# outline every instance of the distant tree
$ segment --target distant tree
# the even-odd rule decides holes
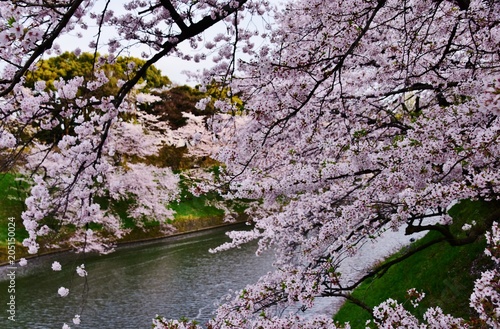
[[[134,68],[141,68],[147,61],[135,57],[125,56],[119,56],[115,58],[111,56],[102,56],[98,53],[94,54],[84,52],[77,55],[73,52],[66,52],[60,55],[41,60],[36,65],[34,69],[26,73],[26,86],[33,88],[36,81],[45,81],[47,88],[55,90],[54,81],[61,79],[68,81],[76,77],[84,77],[84,86],[86,81],[89,82],[95,79],[94,72],[102,70],[109,81],[93,91],[92,89],[92,93],[97,99],[101,96],[109,96],[117,93],[119,89],[118,84],[119,80],[126,81],[130,78]],[[167,76],[162,75],[161,71],[152,65],[146,71],[144,75],[138,80],[138,84],[145,83],[142,91],[149,91],[154,88],[160,88],[168,86],[172,83]],[[83,87],[81,92],[86,92]]]
[[[202,90],[199,85],[194,88],[186,85],[182,86],[177,86],[158,92],[153,92],[152,94],[161,98],[162,101],[157,102],[151,105],[146,104],[141,107],[148,113],[158,116],[161,120],[168,121],[172,128],[176,129],[185,125],[187,121],[187,117],[182,113],[191,113],[197,116],[210,116],[220,111],[214,105],[214,100],[226,100],[236,108],[241,115],[244,105],[242,100],[235,95],[231,95],[225,87],[221,87],[216,84],[212,84]],[[200,103],[207,103],[200,107]]]
[[[66,52],[61,55],[42,60],[37,63],[34,69],[27,72],[25,87],[34,88],[36,82],[43,82],[47,90],[56,91],[55,82],[64,81],[69,81],[78,77],[83,77],[82,85],[77,92],[79,96],[85,98],[93,97],[97,99],[101,97],[108,97],[117,93],[119,89],[119,81],[126,81],[130,78],[131,68],[141,67],[146,61],[138,58],[119,56],[115,59],[111,56],[102,56],[98,53],[94,54],[88,53],[75,54],[74,52]],[[61,99],[58,94],[53,94],[49,103],[52,108],[54,119],[61,123],[48,131],[35,126],[36,133],[33,137],[39,140],[57,142],[66,134],[72,134],[75,126],[74,118],[68,118],[61,114],[62,109],[69,105],[74,106],[71,101],[67,103]],[[162,75],[161,71],[152,65],[145,73],[144,77],[138,80],[139,90],[135,90],[135,94],[152,90],[168,87],[171,83],[168,77]],[[95,75],[98,71],[103,73],[107,81],[96,88],[90,87],[95,79]],[[91,114],[82,109],[79,113],[88,117]],[[126,118],[128,115],[122,113],[121,118]]]

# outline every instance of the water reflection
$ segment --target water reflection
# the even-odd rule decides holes
[[[225,234],[226,229],[218,229],[207,232],[123,248],[109,255],[86,257],[85,266],[89,273],[86,281],[75,273],[75,268],[82,263],[83,259],[75,259],[75,255],[61,254],[48,257],[36,262],[31,262],[30,272],[18,276],[16,280],[16,323],[7,320],[8,313],[4,312],[0,321],[0,328],[61,328],[64,322],[78,328],[150,328],[152,318],[157,314],[170,318],[186,317],[204,323],[211,318],[215,303],[222,299],[230,289],[239,290],[271,269],[272,257],[271,253],[255,258],[256,244],[251,244],[240,249],[211,255],[208,250],[228,240]],[[54,258],[62,264],[63,272],[54,272],[49,269]],[[61,286],[69,288],[71,293],[63,299],[57,295],[57,289]],[[8,282],[0,282],[0,288],[3,306],[8,299],[3,297],[7,290]],[[78,327],[71,324],[71,320],[75,314],[81,314],[82,322]]]

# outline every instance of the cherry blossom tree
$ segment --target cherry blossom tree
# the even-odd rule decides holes
[[[448,213],[450,206],[461,199],[498,201],[500,189],[499,181],[500,19],[500,4],[495,1],[319,1],[290,2],[284,11],[276,16],[278,27],[267,36],[269,41],[264,47],[250,51],[254,57],[240,62],[241,75],[231,81],[231,90],[242,97],[249,121],[233,131],[233,139],[219,154],[218,159],[226,164],[227,183],[224,187],[228,197],[260,200],[252,214],[256,223],[253,231],[230,233],[233,241],[217,250],[230,248],[254,239],[259,240],[260,250],[274,247],[278,254],[276,264],[278,269],[219,309],[215,322],[217,327],[278,327],[276,318],[281,314],[311,307],[316,296],[341,296],[352,300],[350,293],[361,281],[385,270],[387,265],[377,267],[354,282],[345,282],[337,267],[343,258],[354,253],[368,237],[375,238],[386,229],[404,226],[408,234],[431,230],[441,233],[441,237],[414,252],[443,241],[455,246],[476,241],[499,217],[498,203],[491,202],[491,215],[465,227],[467,234],[453,234],[449,227],[453,220]],[[383,312],[399,313],[400,319],[407,318],[402,308],[388,300],[379,310],[372,311],[382,328],[395,319],[384,317]],[[426,315],[432,328],[434,322],[459,323],[436,309]],[[489,273],[482,277],[489,293],[498,294],[497,274]],[[488,325],[498,326],[498,301],[494,298],[492,311]],[[418,319],[409,320],[403,327],[417,327]]]
[[[55,220],[58,231],[67,226],[75,230],[72,244],[79,249],[107,251],[109,237],[126,233],[115,216],[96,201],[100,197],[122,198],[131,194],[138,199],[130,211],[133,217],[170,216],[163,204],[176,197],[176,176],[166,168],[151,168],[140,163],[122,163],[128,153],[141,157],[154,153],[162,136],[154,134],[145,139],[140,127],[119,120],[120,114],[136,112],[138,98],[128,97],[149,68],[166,56],[176,56],[196,62],[211,58],[215,65],[204,73],[205,86],[222,85],[228,94],[213,102],[220,112],[208,120],[217,141],[225,144],[216,157],[226,165],[220,190],[226,197],[257,200],[248,211],[256,225],[252,231],[230,233],[233,241],[217,249],[221,250],[259,239],[259,252],[272,247],[277,253],[276,270],[242,291],[234,300],[220,306],[210,326],[214,328],[336,328],[332,319],[324,317],[303,318],[299,311],[313,306],[316,296],[348,296],[362,280],[384,270],[381,265],[356,282],[345,283],[337,269],[342,258],[354,254],[362,243],[389,228],[406,227],[407,233],[434,230],[443,236],[431,243],[445,241],[455,246],[472,242],[491,229],[489,253],[498,261],[498,204],[493,203],[491,216],[467,225],[467,234],[453,234],[448,227],[453,220],[448,213],[450,205],[462,199],[496,201],[499,195],[500,31],[500,2],[493,0],[361,0],[339,1],[310,0],[289,2],[283,10],[274,11],[267,1],[238,0],[224,1],[124,1],[125,14],[114,14],[110,1],[84,0],[46,1],[22,0],[0,3],[0,58],[3,64],[0,79],[0,149],[6,157],[4,169],[22,165],[31,172],[34,182],[23,219],[30,236],[23,244],[34,254],[38,249],[37,237],[55,229],[46,225],[47,219]],[[83,32],[91,25],[98,26],[91,44],[95,58],[92,74],[54,81],[51,91],[44,81],[36,81],[32,89],[26,87],[25,76],[44,55],[59,54],[62,48],[56,43],[64,35]],[[468,326],[466,322],[445,314],[438,308],[429,309],[423,325],[395,301],[389,300],[373,310],[375,327],[400,326],[426,328]],[[498,326],[498,269],[485,272],[478,281],[470,303],[485,324]],[[127,80],[117,81],[117,93],[97,97],[91,93],[110,81],[101,67],[135,45],[143,48],[143,66],[130,62]],[[60,117],[76,123],[73,131],[54,143],[37,141],[33,128],[49,131],[61,125]],[[196,324],[157,317],[153,324],[160,328],[195,328]],[[217,24],[225,24],[226,31],[209,39],[203,34]],[[277,25],[266,24],[257,27],[253,18],[271,14]],[[102,31],[106,27],[114,27],[117,36],[106,40]],[[243,101],[244,107],[227,101],[235,94]],[[188,44],[195,52],[182,51],[181,44]],[[200,109],[209,102],[208,97],[197,104]],[[102,47],[107,47],[108,55],[99,57]],[[129,147],[140,140],[142,149]],[[61,287],[60,296],[69,293]]]
[[[29,170],[34,183],[23,217],[24,225],[31,236],[23,242],[32,254],[38,251],[37,236],[70,226],[85,249],[89,250],[90,242],[95,240],[97,249],[103,236],[99,237],[88,227],[97,226],[109,237],[119,237],[124,233],[116,216],[100,206],[96,200],[102,197],[136,197],[135,204],[130,214],[137,218],[156,216],[163,218],[172,214],[165,207],[165,203],[176,198],[177,179],[168,168],[156,168],[129,163],[124,167],[124,161],[131,153],[138,158],[151,155],[162,140],[157,134],[145,135],[141,126],[122,121],[123,114],[136,113],[137,102],[149,100],[143,93],[133,96],[135,87],[158,60],[166,56],[179,56],[186,59],[192,55],[182,53],[178,46],[183,43],[189,43],[191,47],[227,55],[226,42],[235,47],[236,32],[216,36],[213,41],[203,39],[202,33],[217,23],[225,24],[234,32],[239,24],[239,15],[264,13],[269,5],[244,1],[217,1],[190,3],[183,1],[157,1],[153,3],[130,1],[123,3],[125,14],[115,14],[109,1],[91,1],[85,0],[40,2],[27,0],[0,3],[0,57],[2,64],[0,83],[1,110],[0,147],[6,160],[2,162],[5,169],[27,162],[25,169]],[[45,55],[61,54],[61,47],[57,43],[63,36],[74,33],[81,38],[90,25],[98,26],[88,47],[94,50],[91,71],[69,78],[29,81],[25,78]],[[129,61],[125,80],[118,79],[114,94],[97,92],[103,86],[113,91],[106,68],[120,58],[119,54],[134,46],[143,46],[143,61]],[[43,141],[37,138],[41,130],[50,133],[54,129],[65,130],[65,135]],[[116,32],[115,37],[106,39],[102,30],[112,26]],[[100,57],[98,51],[105,47],[109,52]],[[195,59],[206,58],[201,50]],[[71,121],[71,129],[63,125]],[[46,225],[47,221],[54,221],[55,225]]]

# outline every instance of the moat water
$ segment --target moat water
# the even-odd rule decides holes
[[[232,228],[217,229],[151,242],[122,247],[108,255],[83,256],[67,253],[45,256],[29,262],[29,267],[16,269],[15,290],[15,322],[8,320],[8,302],[11,295],[8,291],[9,281],[0,282],[1,309],[0,328],[62,328],[64,322],[74,328],[132,328],[151,328],[151,321],[157,314],[166,318],[178,319],[182,317],[194,319],[203,324],[212,317],[217,303],[222,302],[231,290],[236,291],[243,289],[247,284],[255,282],[259,277],[272,269],[273,254],[269,253],[255,257],[256,244],[250,244],[236,250],[213,254],[207,251],[229,240],[224,233]],[[83,263],[88,273],[87,280],[76,275],[75,267]],[[55,272],[51,270],[51,264],[55,259],[61,263],[63,271]],[[62,286],[70,289],[69,295],[63,298],[56,292]],[[77,326],[71,322],[75,314],[81,315],[81,324]],[[1,280],[7,280],[6,274],[2,273]]]

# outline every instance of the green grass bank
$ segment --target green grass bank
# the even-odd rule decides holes
[[[406,308],[421,320],[426,309],[432,306],[439,306],[446,313],[467,319],[473,319],[475,315],[469,305],[469,298],[473,290],[474,280],[478,278],[481,272],[493,266],[493,262],[483,254],[486,244],[484,236],[471,243],[463,246],[451,246],[445,241],[436,244],[415,254],[391,267],[384,273],[376,277],[367,279],[356,289],[352,292],[352,296],[356,298],[372,308],[390,298],[394,299],[404,304]],[[474,220],[477,225],[482,225],[481,221],[496,211],[500,208],[500,202],[476,202],[464,201],[451,208],[450,213],[454,219],[454,223],[451,227],[451,232],[459,236],[465,237],[468,233],[461,228],[465,224],[471,224]],[[372,318],[370,313],[354,303],[347,301],[333,318],[341,323],[349,322],[354,329],[365,328],[366,321]],[[433,231],[384,261],[388,262],[415,248],[441,237],[440,233]],[[426,296],[416,309],[412,307],[405,292],[412,288],[425,292]]]

